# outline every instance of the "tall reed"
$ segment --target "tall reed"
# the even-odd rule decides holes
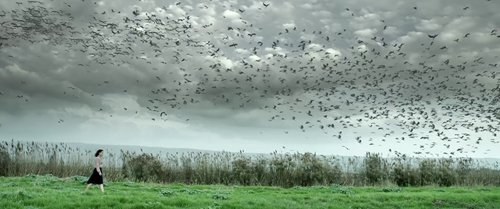
[[[310,153],[285,153],[276,151],[268,154],[255,154],[224,152],[207,153],[203,152],[151,153],[123,150],[118,153],[105,149],[106,154],[104,164],[105,178],[109,181],[129,180],[166,183],[177,182],[189,184],[263,185],[286,187],[324,185],[339,185],[354,186],[377,185],[420,186],[433,185],[448,186],[461,185],[459,186],[486,185],[500,186],[500,167],[497,163],[493,165],[486,165],[482,162],[469,158],[416,158],[403,155],[396,158],[384,158],[378,153],[367,153],[365,157],[351,157],[327,156]],[[50,174],[61,177],[82,176],[89,176],[94,165],[94,150],[87,150],[61,143],[24,142],[11,140],[0,142],[0,176],[21,176],[31,174]]]

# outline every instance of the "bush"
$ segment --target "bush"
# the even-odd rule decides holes
[[[10,157],[6,149],[2,146],[4,145],[0,146],[0,176],[7,176],[9,172],[9,168],[11,161]]]
[[[325,167],[322,161],[315,156],[317,155],[307,152],[299,156],[301,157],[299,165],[299,181],[301,186],[311,186],[317,184],[326,178],[327,177],[321,174],[326,171]]]
[[[251,169],[251,162],[250,158],[244,156],[240,156],[240,157],[232,162],[233,172],[234,178],[236,182],[242,185],[250,185],[251,175],[252,170]]]
[[[368,152],[363,162],[364,162],[364,173],[365,177],[369,184],[373,185],[382,182],[385,173],[383,165],[384,162],[380,155],[381,154],[375,153],[377,154],[370,153]]]
[[[425,159],[421,161],[420,160],[419,167],[420,184],[421,186],[430,185],[436,183],[437,183],[436,178],[436,161],[433,159]]]
[[[270,161],[270,177],[271,175],[270,184],[272,186],[280,186],[289,188],[294,186],[293,178],[293,174],[292,172],[293,170],[297,165],[294,159],[291,155],[287,153],[283,155],[279,155],[275,153],[274,154]]]
[[[265,159],[257,159],[252,162],[253,180],[255,182],[252,182],[253,185],[260,184],[265,184],[267,175],[265,175],[269,173],[267,166],[270,163]]]
[[[472,162],[473,162],[471,158],[459,158],[458,160],[457,158],[456,172],[455,172],[457,176],[457,181],[456,183],[460,185],[464,185],[468,184],[468,178],[471,173],[472,169]]]
[[[160,161],[159,157],[144,153],[140,155],[132,157],[125,162],[123,171],[125,177],[131,177],[137,181],[157,181],[162,182],[164,178],[163,178],[165,171],[164,167]]]
[[[451,159],[441,159],[439,162],[437,173],[437,182],[439,186],[451,186],[455,184],[457,179],[453,167],[453,160]]]
[[[404,164],[400,162],[395,165],[394,165],[392,173],[393,182],[397,184],[399,186],[418,186],[419,184],[417,172],[413,169],[409,163]]]

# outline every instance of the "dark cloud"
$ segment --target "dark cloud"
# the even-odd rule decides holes
[[[76,118],[72,125],[110,123],[118,118],[128,121],[138,130],[150,130],[154,124],[165,124],[154,134],[147,134],[149,138],[161,138],[165,131],[183,127],[175,137],[192,140],[203,133],[211,136],[212,140],[268,141],[275,144],[285,141],[300,144],[305,138],[334,146],[351,142],[383,148],[408,138],[417,150],[423,146],[434,152],[451,152],[444,148],[434,149],[434,143],[447,147],[456,133],[466,137],[452,142],[468,142],[467,155],[480,150],[481,144],[473,144],[478,137],[491,139],[488,143],[498,143],[494,136],[498,129],[499,64],[498,57],[500,39],[497,33],[500,17],[495,10],[497,2],[485,1],[396,2],[388,0],[374,2],[360,1],[325,1],[271,1],[268,7],[256,1],[192,2],[171,3],[156,1],[48,2],[2,2],[1,25],[9,30],[0,31],[0,111],[4,115],[52,114],[53,120]],[[17,136],[12,126],[9,136]]]

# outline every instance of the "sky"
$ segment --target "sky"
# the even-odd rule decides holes
[[[403,154],[415,156],[448,157],[477,157],[500,158],[500,37],[500,2],[493,0],[415,0],[407,1],[385,0],[316,0],[306,1],[194,0],[178,1],[148,0],[64,1],[45,0],[41,1],[0,1],[0,85],[0,140],[16,140],[128,145],[267,153],[277,150],[289,152],[314,152],[319,154],[364,156],[366,152],[376,152],[388,156]]]

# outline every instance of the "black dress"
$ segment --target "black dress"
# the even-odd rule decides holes
[[[103,184],[103,176],[98,173],[95,167],[93,170],[93,171],[92,175],[90,177],[87,182],[87,184]],[[102,168],[100,168],[102,174]]]

